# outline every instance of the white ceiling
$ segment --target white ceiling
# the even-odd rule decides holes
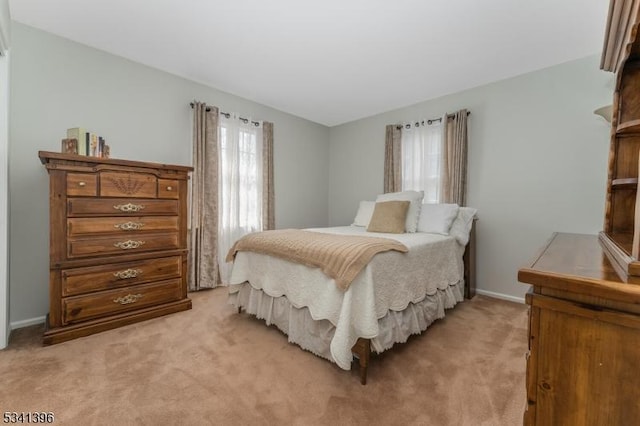
[[[11,15],[14,20],[153,67],[166,71],[328,126],[335,125],[600,52],[602,46],[608,6],[608,0],[256,0],[10,0]]]

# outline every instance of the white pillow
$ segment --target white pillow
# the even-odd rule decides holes
[[[384,201],[410,201],[410,204],[406,219],[405,228],[406,232],[415,233],[417,229],[417,224],[423,197],[424,197],[424,191],[404,191],[402,192],[389,193],[378,195],[376,200],[377,202]]]
[[[459,206],[456,204],[425,204],[422,205],[419,217],[417,228],[418,232],[435,233],[437,234],[448,235],[452,224],[458,215]]]
[[[367,227],[372,217],[375,206],[375,201],[360,201],[359,207],[356,215],[354,219],[353,226],[358,226]]]
[[[460,245],[465,246],[469,240],[469,236],[474,217],[475,217],[478,209],[467,207],[460,207],[456,218],[450,228],[449,235],[454,236]]]

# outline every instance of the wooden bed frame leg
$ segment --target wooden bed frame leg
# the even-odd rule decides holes
[[[239,305],[237,309],[238,310],[238,314],[240,314],[242,309]]]
[[[463,258],[464,266],[464,277],[465,281],[464,298],[467,299],[471,299],[475,296],[476,292],[475,280],[476,274],[475,262],[476,254],[476,250],[475,223],[478,219],[474,218],[472,224],[469,237],[469,241],[465,249]]]
[[[366,386],[367,378],[367,372],[370,355],[370,339],[362,339],[364,344],[363,343],[363,348],[362,353],[359,354],[360,378],[361,384]]]

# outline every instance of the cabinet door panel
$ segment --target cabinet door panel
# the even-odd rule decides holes
[[[538,356],[536,416],[537,424],[560,425],[627,425],[630,419],[640,419],[640,405],[637,400],[640,387],[640,376],[633,374],[640,358],[640,329],[611,322],[597,320],[595,312],[592,318],[553,310],[541,309],[538,349],[544,352],[544,356]],[[621,315],[620,323],[625,323],[625,317]]]

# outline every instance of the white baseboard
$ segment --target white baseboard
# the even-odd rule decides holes
[[[11,322],[10,325],[10,329],[13,330],[20,328],[26,327],[39,324],[44,323],[46,319],[46,316],[41,316],[43,317],[38,317],[19,321]]]
[[[525,302],[524,298],[517,297],[500,293],[498,293],[480,289],[476,289],[476,293],[482,295],[489,297],[510,301],[512,302],[524,304]],[[46,315],[41,317],[38,317],[19,321],[11,322],[10,325],[10,330],[13,330],[38,324],[44,323],[46,319]]]
[[[524,304],[526,299],[519,297],[489,291],[480,289],[476,289],[476,293],[482,295],[490,297],[509,301]]]

